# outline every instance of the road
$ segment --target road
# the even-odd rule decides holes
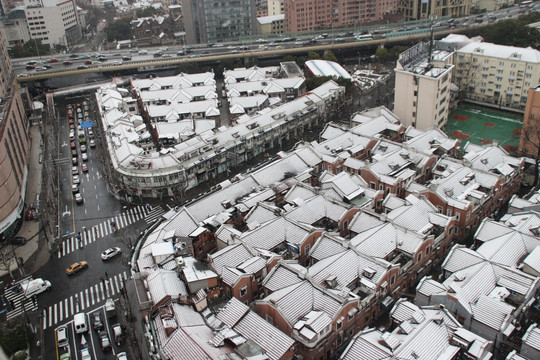
[[[48,291],[37,296],[37,307],[43,332],[43,346],[46,359],[56,359],[59,354],[56,344],[55,329],[67,324],[73,359],[80,359],[81,334],[74,334],[72,320],[75,313],[84,312],[88,319],[93,312],[102,312],[105,299],[109,297],[115,298],[119,296],[123,283],[130,275],[128,265],[133,243],[140,232],[163,213],[164,209],[159,206],[153,207],[145,204],[125,205],[112,196],[101,174],[107,171],[101,148],[102,144],[99,126],[94,123],[92,129],[96,143],[96,148],[89,148],[90,138],[89,129],[83,130],[88,160],[82,161],[82,144],[77,137],[73,140],[74,150],[71,144],[66,107],[62,99],[55,99],[59,114],[60,142],[60,157],[54,161],[60,172],[61,186],[61,226],[67,233],[60,241],[58,251],[45,266],[32,276],[52,281],[52,291]],[[85,337],[93,359],[113,359],[118,352],[125,350],[123,346],[113,345],[112,351],[102,352],[97,332],[89,331]],[[72,190],[73,180],[73,158],[76,153],[77,161],[76,168],[80,178],[79,191],[85,201],[80,204],[76,203]],[[88,261],[88,268],[72,275],[67,275],[65,269],[70,265],[81,260]],[[105,262],[100,255],[104,250],[111,247],[121,247],[121,254]],[[95,118],[96,114],[91,106],[89,97],[89,118]],[[78,101],[82,105],[84,97],[69,100],[75,105]],[[110,333],[113,321],[106,320],[106,328]],[[82,164],[87,164],[88,172],[82,172]]]

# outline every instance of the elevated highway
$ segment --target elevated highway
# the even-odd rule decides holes
[[[263,50],[247,50],[240,52],[233,52],[189,55],[180,57],[156,58],[141,60],[126,61],[121,64],[109,63],[105,62],[100,64],[89,65],[84,69],[66,67],[49,69],[45,71],[21,74],[17,75],[17,82],[30,82],[66,76],[96,73],[116,72],[141,68],[152,68],[167,67],[190,63],[211,63],[226,59],[236,59],[244,57],[255,58],[271,58],[293,55],[306,54],[311,51],[318,51],[352,49],[371,48],[383,45],[390,45],[420,40],[430,36],[431,28],[406,31],[394,31],[368,41],[357,41],[352,37],[343,42],[335,42],[326,44],[302,46],[295,45],[291,43],[283,43],[279,46]],[[434,36],[440,37],[466,30],[467,29],[447,29],[434,32]],[[279,48],[283,46],[291,46],[286,48]]]

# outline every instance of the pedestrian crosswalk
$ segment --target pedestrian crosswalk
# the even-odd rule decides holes
[[[37,309],[37,302],[31,298],[27,299],[22,290],[17,291],[11,290],[18,287],[21,283],[33,280],[31,276],[30,276],[16,282],[11,288],[6,289],[3,300],[6,302],[7,309],[12,309],[7,312],[7,318],[8,320],[16,317],[20,315],[25,311],[29,312]]]
[[[49,328],[62,321],[70,318],[75,314],[81,312],[87,312],[93,309],[108,298],[119,294],[123,285],[124,281],[128,279],[127,271],[108,278],[86,289],[44,309],[41,314],[42,328],[44,329]]]
[[[166,211],[160,206],[153,206],[148,205],[144,206],[137,206],[127,209],[120,214],[110,219],[81,232],[80,239],[77,238],[77,234],[73,234],[62,241],[59,245],[57,255],[60,258],[72,252],[114,232],[140,220],[143,220],[149,224],[151,224],[161,216]]]

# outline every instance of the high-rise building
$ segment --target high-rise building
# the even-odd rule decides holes
[[[444,1],[420,0],[399,0],[397,6],[398,8],[398,12],[402,14],[406,20],[418,20],[427,18],[431,18],[435,19],[444,16],[449,16],[453,18],[469,15],[471,7],[472,0]]]
[[[186,41],[188,44],[201,43],[213,43],[238,40],[249,37],[255,30],[256,13],[255,0],[182,0],[182,5],[186,35]]]
[[[62,45],[67,46],[77,41],[82,37],[82,33],[77,14],[77,7],[74,0],[25,0],[25,11],[31,38],[41,40],[42,44],[55,45]]]
[[[438,49],[428,43],[420,43],[400,54],[395,70],[395,97],[394,112],[407,127],[411,125],[421,130],[430,129],[434,127],[443,128],[447,122],[451,92],[453,61],[452,52]]]
[[[4,35],[0,30],[0,237],[4,238],[11,235],[22,215],[28,170],[27,166],[29,147],[29,126],[23,106],[22,100],[13,76]]]
[[[523,122],[523,127],[519,147],[520,154],[524,156],[535,158],[540,154],[540,84],[535,87],[528,89],[528,93]]]
[[[476,101],[524,110],[527,102],[529,89],[537,85],[540,78],[540,51],[530,47],[524,48],[481,42],[471,42],[455,51],[454,62],[456,68],[454,76],[456,84],[459,88],[462,97]]]
[[[381,20],[388,14],[395,13],[397,9],[397,0],[382,0],[378,1],[364,0],[284,0],[284,12],[287,24],[286,31],[291,32],[342,28],[359,26],[365,23]]]

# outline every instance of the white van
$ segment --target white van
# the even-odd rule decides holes
[[[75,332],[78,333],[83,333],[88,331],[88,328],[86,318],[86,314],[83,312],[74,315],[74,320],[73,320]]]
[[[39,294],[47,290],[52,286],[51,282],[47,280],[43,280],[42,278],[37,278],[25,283],[22,283],[21,286],[26,297],[26,298],[30,298],[35,295]]]

